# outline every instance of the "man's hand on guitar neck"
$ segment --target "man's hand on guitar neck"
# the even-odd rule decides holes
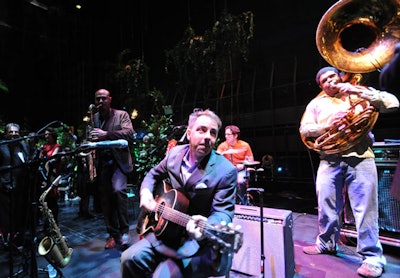
[[[199,215],[193,215],[186,225],[186,229],[190,237],[198,241],[199,241],[205,238],[205,236],[203,234],[203,230],[207,221],[207,218],[203,216]]]
[[[155,211],[156,209],[157,202],[155,200],[152,193],[149,189],[145,188],[140,191],[140,207],[142,207],[150,211]]]

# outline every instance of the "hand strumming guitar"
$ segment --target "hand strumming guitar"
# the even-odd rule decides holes
[[[157,202],[155,200],[153,196],[153,194],[149,189],[145,188],[141,190],[140,195],[140,207],[142,207],[150,211],[155,211],[156,209]]]

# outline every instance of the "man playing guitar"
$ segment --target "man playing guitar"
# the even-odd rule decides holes
[[[158,165],[151,169],[142,182],[140,192],[140,204],[142,212],[138,220],[138,232],[143,235],[142,239],[121,254],[121,271],[122,277],[181,277],[203,277],[224,275],[228,273],[232,262],[233,252],[237,251],[241,244],[240,233],[229,230],[229,226],[221,227],[221,223],[231,223],[234,216],[234,212],[237,171],[231,163],[222,155],[217,154],[214,150],[215,143],[222,124],[220,118],[213,112],[209,110],[201,111],[197,110],[190,115],[188,124],[187,137],[189,144],[175,146]],[[160,190],[156,186],[164,181],[164,187]],[[169,180],[171,189],[165,184],[164,180]]]

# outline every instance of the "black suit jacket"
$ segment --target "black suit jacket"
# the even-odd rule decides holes
[[[231,223],[234,216],[234,211],[237,176],[237,172],[233,165],[223,156],[218,154],[213,150],[209,155],[199,162],[189,179],[184,183],[181,176],[181,164],[184,156],[189,149],[189,145],[179,145],[172,148],[167,155],[158,165],[151,169],[144,179],[141,185],[141,189],[146,188],[153,192],[155,185],[168,178],[173,188],[182,191],[190,200],[188,214],[191,215],[198,214],[207,217],[209,224],[220,224],[222,220]]]

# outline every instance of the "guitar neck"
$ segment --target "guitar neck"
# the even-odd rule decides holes
[[[172,208],[168,207],[161,203],[158,203],[156,207],[156,212],[158,212],[163,219],[164,217],[164,219],[172,222],[183,227],[186,227],[187,223],[192,219],[191,216],[179,211]],[[200,221],[199,226],[203,229],[207,227],[207,223],[203,221]]]

